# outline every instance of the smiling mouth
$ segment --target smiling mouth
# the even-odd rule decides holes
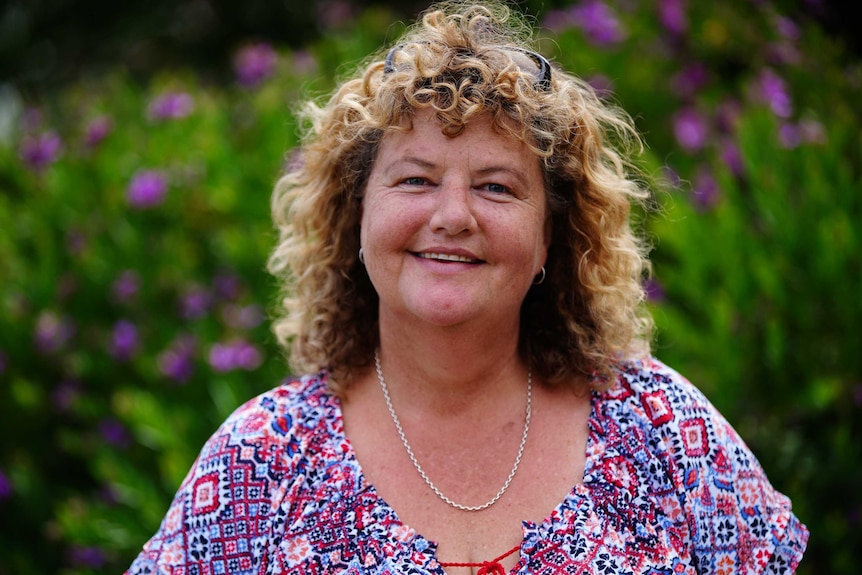
[[[423,259],[431,259],[441,261],[467,263],[481,263],[481,260],[472,259],[464,256],[440,253],[415,253],[416,256]]]

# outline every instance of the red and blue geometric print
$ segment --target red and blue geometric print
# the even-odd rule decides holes
[[[621,363],[615,383],[607,391],[593,393],[584,478],[542,523],[524,522],[519,562],[511,573],[600,575],[789,574],[795,570],[807,543],[808,531],[792,513],[789,500],[772,488],[754,456],[732,428],[697,389],[661,362],[651,361]],[[366,480],[344,431],[339,401],[326,390],[326,372],[291,380],[240,407],[207,442],[178,492],[160,528],[129,569],[128,574],[202,575],[361,574],[445,574],[435,556],[435,544],[402,523]]]

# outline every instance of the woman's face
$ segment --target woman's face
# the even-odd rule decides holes
[[[489,115],[473,120],[457,138],[446,137],[430,111],[418,111],[411,131],[390,133],[382,140],[364,194],[360,237],[370,278],[379,296],[381,325],[390,320],[451,326],[483,321],[500,328],[517,327],[521,304],[532,282],[545,262],[550,234],[546,222],[546,203],[539,160],[522,142],[494,129]]]

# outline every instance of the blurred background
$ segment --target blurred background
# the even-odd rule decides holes
[[[0,7],[0,520],[0,575],[121,573],[155,529],[204,440],[243,401],[278,384],[288,371],[267,327],[277,288],[263,268],[274,239],[268,212],[270,190],[299,137],[293,111],[302,98],[320,97],[366,55],[396,38],[424,2],[225,0],[134,1],[10,0]],[[636,218],[653,245],[654,275],[645,281],[658,327],[654,353],[697,384],[737,428],[812,534],[800,573],[857,574],[862,556],[862,417],[862,72],[860,39],[847,2],[740,0],[713,3],[690,0],[530,1],[517,4],[534,22],[541,51],[631,113],[649,144],[640,162],[656,193],[653,210]]]

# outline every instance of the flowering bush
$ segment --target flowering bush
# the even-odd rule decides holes
[[[38,106],[26,101],[16,113],[17,128],[0,142],[0,415],[5,431],[0,441],[0,574],[121,572],[155,528],[202,443],[226,415],[251,396],[276,385],[286,372],[264,317],[276,291],[262,267],[274,240],[268,214],[270,189],[297,136],[290,109],[299,94],[325,90],[343,62],[354,62],[382,44],[394,15],[372,9],[333,24],[337,30],[303,52],[286,53],[259,42],[241,46],[230,63],[237,81],[229,86],[205,86],[192,74],[166,74],[141,87],[119,73],[64,89]],[[656,353],[699,385],[741,432],[813,534],[800,573],[855,573],[854,549],[860,548],[862,449],[859,444],[862,398],[862,307],[860,303],[862,151],[859,138],[861,68],[813,25],[787,16],[765,2],[700,3],[671,0],[653,3],[585,1],[542,14],[546,53],[632,112],[650,147],[644,157],[645,177],[655,180],[655,211],[641,218],[654,246],[654,275],[646,285],[659,327]]]
[[[659,329],[655,352],[701,387],[737,428],[761,460],[776,487],[791,496],[797,513],[813,533],[800,573],[853,573],[859,568],[851,550],[862,547],[859,526],[862,509],[862,446],[849,438],[859,437],[862,405],[862,337],[856,327],[862,319],[859,292],[862,281],[862,193],[862,148],[859,136],[862,69],[810,23],[790,19],[770,3],[699,3],[676,0],[657,3],[607,3],[593,22],[583,23],[586,3],[546,14],[544,23],[556,32],[548,48],[564,66],[590,78],[595,70],[601,90],[612,89],[617,99],[634,115],[651,148],[645,158],[646,171],[657,180],[656,212],[644,224],[654,244],[654,275],[646,283]]]

